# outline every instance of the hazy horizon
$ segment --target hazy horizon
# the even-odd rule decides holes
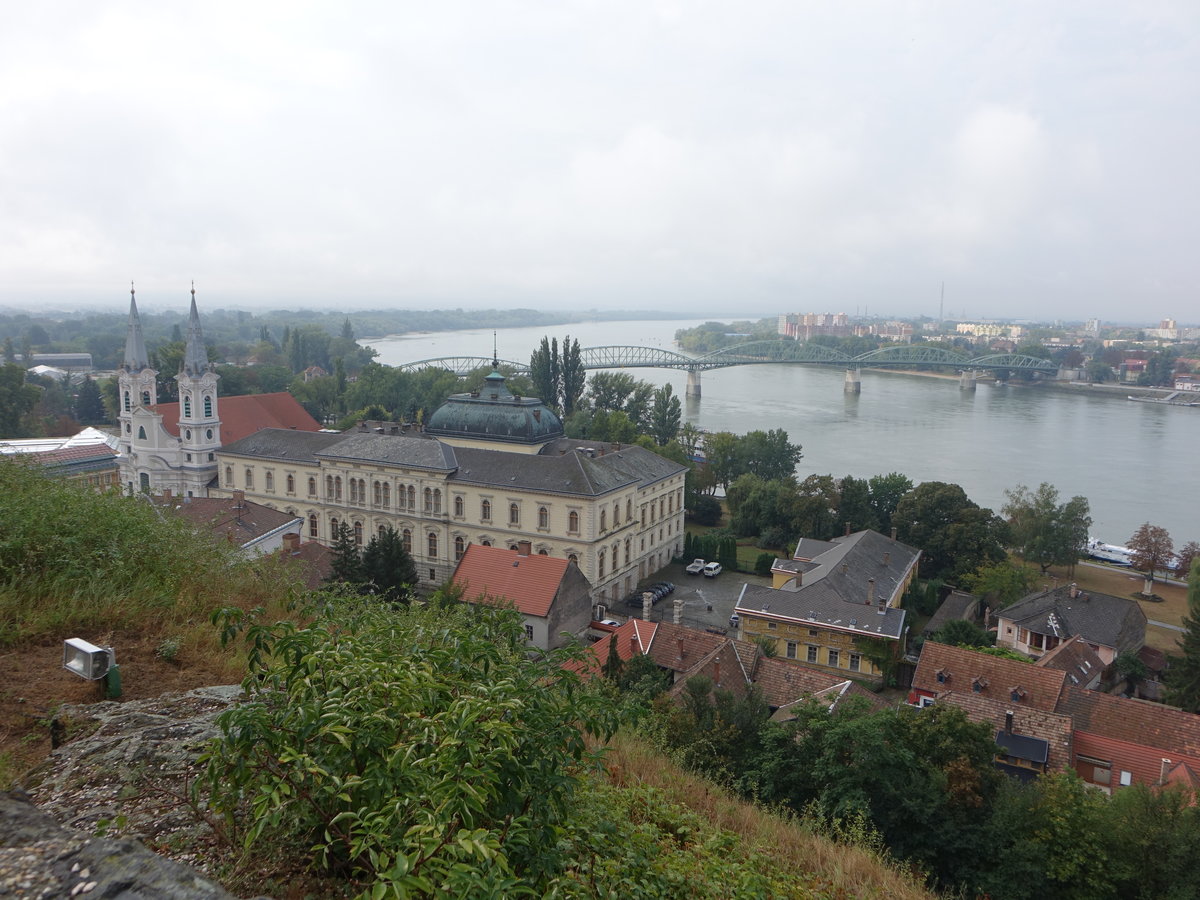
[[[185,307],[192,278],[204,307],[235,309],[642,308],[684,317],[819,312],[937,317],[943,281],[946,312],[967,318],[1184,322],[1197,304],[1196,228],[1200,7],[1186,2],[949,3],[743,4],[673,0],[481,4],[349,3],[331,7],[216,2],[194,8],[113,2],[13,6],[0,39],[0,308],[121,308],[132,278],[147,309]]]

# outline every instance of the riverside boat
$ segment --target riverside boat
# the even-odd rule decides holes
[[[1133,553],[1126,547],[1107,544],[1097,539],[1089,537],[1086,547],[1086,553],[1091,558],[1121,566],[1131,567],[1133,563]]]

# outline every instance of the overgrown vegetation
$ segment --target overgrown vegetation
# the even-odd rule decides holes
[[[0,646],[8,646],[72,630],[156,629],[172,622],[188,625],[206,621],[210,611],[236,596],[249,607],[287,594],[289,579],[274,573],[268,581],[261,574],[273,561],[262,560],[257,568],[240,557],[234,548],[198,535],[184,520],[156,510],[144,497],[127,498],[115,493],[102,494],[44,476],[39,467],[11,457],[0,457],[0,598]]]

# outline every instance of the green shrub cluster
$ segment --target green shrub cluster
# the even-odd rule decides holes
[[[245,629],[251,673],[244,684],[250,700],[220,717],[223,738],[214,744],[207,761],[209,803],[248,848],[266,842],[299,854],[312,851],[321,867],[345,874],[364,887],[363,896],[517,896],[563,872],[569,860],[559,839],[572,813],[574,796],[590,758],[583,731],[610,735],[617,717],[598,692],[582,690],[558,653],[528,658],[521,617],[514,611],[456,604],[392,609],[358,601],[338,601],[325,606],[310,626],[251,624]],[[228,637],[241,629],[239,613],[224,615]]]

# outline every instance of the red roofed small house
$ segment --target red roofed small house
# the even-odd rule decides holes
[[[527,643],[541,649],[554,649],[581,637],[590,625],[592,609],[590,584],[573,560],[532,554],[530,542],[521,541],[516,550],[474,544],[468,545],[452,576],[452,584],[462,589],[464,601],[514,606],[524,617]]]

